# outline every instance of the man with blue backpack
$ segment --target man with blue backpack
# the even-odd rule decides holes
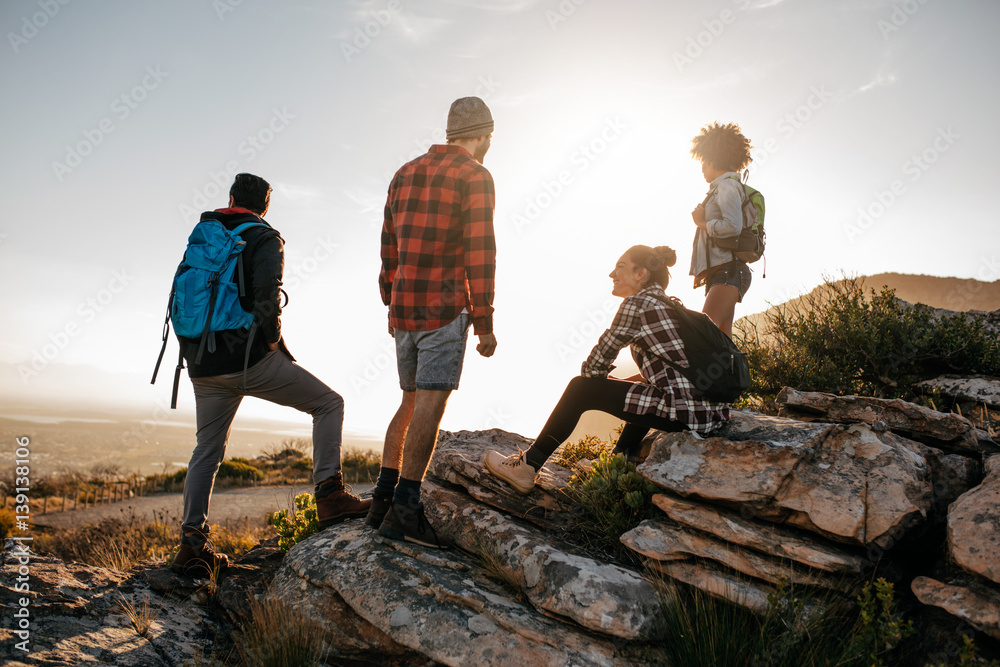
[[[263,218],[269,207],[271,187],[263,178],[243,172],[237,175],[230,191],[229,207],[203,213],[189,240],[187,250],[175,276],[164,332],[164,346],[172,320],[180,345],[180,357],[175,375],[174,406],[180,370],[186,360],[196,399],[197,443],[185,478],[181,546],[170,567],[181,573],[221,569],[229,565],[226,555],[215,553],[208,541],[208,510],[215,477],[224,456],[231,425],[243,396],[253,396],[301,410],[313,416],[313,470],[318,519],[322,527],[367,515],[371,500],[358,498],[345,488],[340,465],[344,403],[342,397],[296,363],[284,343],[280,326],[283,262],[283,238]]]

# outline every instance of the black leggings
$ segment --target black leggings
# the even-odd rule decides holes
[[[620,436],[614,451],[628,454],[637,451],[642,440],[651,428],[667,431],[680,431],[686,428],[682,423],[652,415],[638,415],[624,411],[627,393],[635,383],[607,378],[587,378],[580,376],[571,380],[541,432],[526,453],[526,462],[538,471],[557,448],[571,435],[583,413],[590,410],[598,410],[627,421]]]

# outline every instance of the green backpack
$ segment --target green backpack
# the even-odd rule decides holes
[[[712,242],[719,248],[730,250],[735,258],[748,263],[756,262],[763,256],[765,247],[765,234],[764,227],[765,205],[763,194],[759,191],[742,182],[737,177],[731,177],[739,183],[745,191],[742,202],[743,227],[740,235],[726,238],[712,238]]]

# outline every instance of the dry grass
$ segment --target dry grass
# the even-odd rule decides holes
[[[275,598],[266,597],[262,600],[250,599],[250,620],[235,636],[237,650],[242,663],[250,667],[294,667],[320,664],[329,644],[326,630],[316,621],[297,609],[291,608]]]
[[[147,638],[150,629],[160,614],[161,608],[154,609],[151,604],[148,596],[143,596],[141,601],[137,606],[132,595],[127,598],[123,595],[118,602],[118,606],[128,619],[139,636]]]

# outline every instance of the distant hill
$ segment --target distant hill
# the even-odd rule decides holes
[[[860,277],[867,293],[873,290],[880,291],[884,286],[893,289],[897,297],[910,303],[922,303],[934,308],[941,308],[954,311],[992,311],[1000,309],[1000,281],[987,282],[971,279],[890,273],[883,273],[870,276]],[[743,320],[754,323],[760,327],[766,313],[778,307],[795,307],[826,286],[820,285],[806,295],[792,299],[784,304],[776,304],[767,311],[746,316]]]

